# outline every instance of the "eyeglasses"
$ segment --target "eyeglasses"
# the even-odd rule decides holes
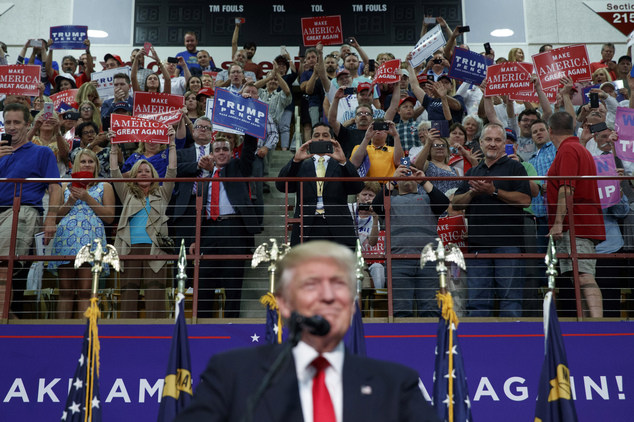
[[[212,127],[210,126],[197,125],[193,127],[195,128],[194,129],[200,130],[204,130],[211,131],[212,129]]]
[[[91,131],[83,131],[82,135],[94,135],[97,133],[93,130],[89,130]]]
[[[90,107],[83,107],[82,106],[81,111],[92,111],[94,110]]]
[[[359,116],[369,116],[373,113],[367,112],[357,112],[356,115]]]
[[[446,144],[433,144],[432,147],[435,148],[446,148]]]

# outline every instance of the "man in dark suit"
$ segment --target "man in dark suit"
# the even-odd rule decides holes
[[[229,142],[222,139],[212,143],[210,155],[203,156],[197,164],[201,169],[207,171],[211,181],[207,180],[202,184],[203,209],[201,229],[201,254],[206,255],[248,255],[254,244],[254,234],[259,233],[261,229],[250,198],[248,182],[219,182],[225,177],[250,177],[258,139],[246,134],[241,158],[232,160],[232,152]],[[200,279],[198,297],[198,316],[202,318],[210,317],[216,288],[225,288],[225,317],[239,317],[241,294],[245,260],[222,260],[201,260]],[[190,243],[190,254],[194,253],[195,243]]]
[[[295,218],[299,218],[303,213],[303,230],[304,240],[320,240],[324,239],[333,240],[344,245],[352,247],[356,246],[356,235],[352,218],[347,206],[347,196],[359,193],[364,187],[363,181],[359,177],[353,164],[347,160],[339,143],[335,140],[332,128],[325,123],[319,122],[312,128],[312,138],[298,149],[295,155],[279,173],[279,177],[318,177],[320,166],[325,167],[325,177],[350,177],[350,181],[303,182],[303,207],[300,195],[300,186],[299,182],[288,183],[288,193],[297,193],[295,212]],[[310,143],[324,141],[333,143],[333,153],[325,154],[310,154]],[[291,239],[291,246],[300,243],[300,225],[294,224]],[[277,189],[281,192],[285,192],[287,185],[283,182],[276,182]]]
[[[326,241],[315,241],[296,246],[287,253],[277,267],[276,295],[282,316],[288,319],[293,311],[307,317],[321,315],[329,322],[330,330],[325,335],[319,336],[305,330],[301,335],[301,341],[295,346],[264,394],[254,407],[254,420],[259,422],[276,421],[403,421],[440,422],[434,410],[427,404],[418,386],[418,373],[401,365],[357,356],[347,353],[342,340],[349,327],[354,310],[356,286],[354,254],[347,247]],[[213,356],[202,376],[191,403],[174,421],[180,422],[199,421],[240,421],[246,412],[248,398],[253,394],[284,346],[279,344],[219,353]]]

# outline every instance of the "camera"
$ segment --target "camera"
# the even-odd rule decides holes
[[[178,63],[178,59],[174,57],[168,57],[167,60],[168,63],[172,63],[176,64]]]
[[[371,205],[371,203],[359,203],[358,206],[358,210],[361,211],[370,211]]]
[[[431,61],[435,64],[442,64],[443,60],[441,59],[434,59]]]
[[[344,95],[351,95],[355,94],[355,88],[349,87],[351,88],[345,88],[344,91]]]

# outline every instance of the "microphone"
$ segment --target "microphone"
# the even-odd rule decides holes
[[[319,336],[324,336],[328,334],[331,328],[329,322],[320,315],[315,315],[310,317],[304,316],[294,311],[291,315],[291,326],[295,328],[299,333],[304,329],[308,330],[311,334]]]

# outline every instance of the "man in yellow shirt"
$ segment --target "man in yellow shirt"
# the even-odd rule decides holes
[[[352,164],[356,167],[358,172],[361,177],[391,177],[400,163],[400,161],[404,154],[398,133],[393,122],[380,119],[375,119],[374,124],[369,126],[361,144],[354,147],[350,160]],[[386,142],[388,134],[392,136],[394,140],[394,146],[387,146]],[[363,111],[362,107],[368,107],[360,105],[356,112]],[[378,130],[379,126],[383,126],[382,130]]]

